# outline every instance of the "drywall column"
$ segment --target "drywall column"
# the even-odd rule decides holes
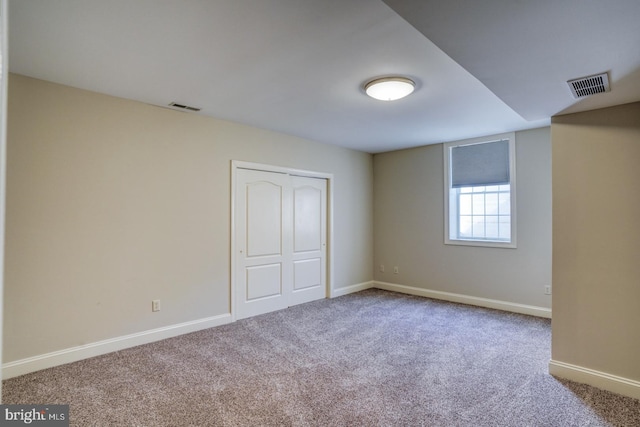
[[[553,327],[551,373],[640,398],[640,312],[638,306],[640,292],[640,102],[604,109],[556,117],[552,121],[553,225]]]

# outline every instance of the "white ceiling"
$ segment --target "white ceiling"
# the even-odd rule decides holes
[[[632,102],[640,100],[640,0],[492,0],[488,1],[466,0],[445,1],[431,0],[384,0],[389,5],[523,117],[528,120],[537,120],[561,113],[575,112]],[[567,80],[607,72],[613,83],[611,92],[577,101],[569,95]]]
[[[9,0],[9,63],[11,72],[166,107],[173,101],[202,108],[202,114],[373,153],[542,126],[555,114],[602,107],[640,100],[640,0],[548,0],[526,1],[502,0],[409,0],[385,1],[399,13],[378,0]],[[368,79],[392,74],[406,75],[418,83],[415,94],[390,104],[365,97],[362,86]],[[610,72],[612,92],[580,101],[573,99],[565,80],[604,71]]]

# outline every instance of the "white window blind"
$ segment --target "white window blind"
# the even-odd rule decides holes
[[[451,148],[451,187],[456,188],[474,186],[498,185],[509,184],[510,180],[509,169],[509,140],[501,140],[492,142],[476,144],[455,146]]]

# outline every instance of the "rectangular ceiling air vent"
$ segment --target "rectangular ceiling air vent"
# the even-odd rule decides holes
[[[168,105],[171,107],[173,107],[179,109],[196,112],[201,110],[201,108],[194,107],[181,104],[174,102],[173,102]]]
[[[598,93],[609,92],[610,88],[608,75],[606,72],[600,74],[574,79],[567,82],[575,99],[593,95]]]

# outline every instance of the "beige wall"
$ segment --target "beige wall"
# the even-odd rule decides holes
[[[547,308],[551,305],[550,296],[544,294],[544,285],[551,285],[551,161],[550,128],[543,128],[516,133],[518,249],[464,247],[444,244],[444,230],[443,149],[441,144],[406,150],[374,155],[374,252],[375,280],[408,286]],[[385,264],[385,273],[377,271],[380,264]],[[393,266],[399,266],[399,274],[393,274]]]
[[[230,161],[234,159],[325,172],[334,174],[334,276],[336,288],[372,280],[372,202],[372,155],[236,124],[165,109],[11,74],[9,91],[8,156],[4,363],[137,332],[228,313],[230,296]],[[162,311],[153,314],[150,309],[151,299],[162,299]]]
[[[640,169],[640,102],[604,109],[552,118],[553,176],[553,282],[554,286],[552,356],[554,360],[634,380],[640,381]]]

